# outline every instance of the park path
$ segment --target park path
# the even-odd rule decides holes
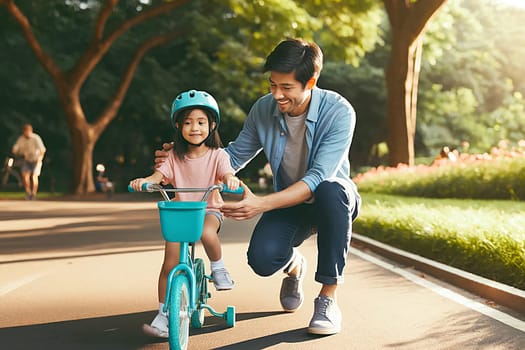
[[[150,321],[156,309],[156,277],[163,256],[155,202],[130,201],[122,202],[103,200],[94,202],[40,201],[36,207],[33,202],[17,201],[0,201],[0,311],[0,338],[4,349],[168,349],[167,343],[145,337],[140,332],[141,323]],[[309,263],[305,283],[305,305],[292,315],[281,311],[278,299],[281,276],[257,277],[246,264],[245,252],[254,220],[243,222],[227,220],[221,232],[225,259],[236,283],[235,289],[228,292],[212,292],[210,303],[220,312],[228,305],[236,306],[237,320],[235,328],[227,328],[224,321],[208,314],[204,328],[191,331],[190,349],[506,349],[525,349],[525,317],[480,299],[452,286],[364,250],[351,249],[344,284],[339,287],[338,297],[345,318],[341,334],[325,337],[307,335],[306,328],[313,310],[313,300],[319,287],[313,280],[316,257],[315,237],[310,238],[301,248]]]

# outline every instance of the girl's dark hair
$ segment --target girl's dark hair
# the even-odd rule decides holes
[[[175,121],[176,125],[179,125],[179,128],[176,128],[174,135],[174,146],[173,150],[175,154],[179,159],[183,159],[188,150],[188,142],[182,137],[182,133],[180,129],[181,125],[190,113],[195,109],[199,109],[204,111],[207,116],[209,127],[210,134],[206,139],[204,143],[207,146],[214,149],[218,148],[223,147],[223,145],[216,127],[212,127],[213,122],[217,127],[217,122],[216,118],[215,113],[206,108],[202,107],[192,107],[184,110],[179,113]]]
[[[283,73],[289,73],[294,72],[295,79],[301,83],[304,88],[309,80],[313,77],[316,72],[318,77],[323,67],[323,55],[321,50],[318,45],[312,42],[308,42],[301,39],[287,39],[277,45],[267,58],[262,72],[273,71]]]

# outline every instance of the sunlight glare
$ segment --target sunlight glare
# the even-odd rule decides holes
[[[525,9],[525,0],[495,0],[495,2],[509,6],[514,7],[519,7],[523,9]]]

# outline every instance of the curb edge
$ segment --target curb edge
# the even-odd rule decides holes
[[[500,305],[507,307],[522,314],[525,314],[525,291],[458,269],[393,247],[356,233],[352,233],[351,244],[357,248],[361,247],[365,247],[378,254],[411,267],[445,281],[479,296],[495,302]]]

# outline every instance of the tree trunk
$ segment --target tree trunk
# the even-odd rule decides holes
[[[394,166],[401,164],[413,165],[415,156],[414,145],[416,126],[417,96],[422,48],[422,37],[426,25],[444,4],[447,0],[419,0],[415,2],[411,1],[391,0],[383,0],[389,18],[392,35],[392,48],[386,72],[387,100],[387,142],[389,150],[389,165]]]
[[[392,50],[388,67],[386,72],[387,100],[387,119],[388,135],[387,141],[389,148],[389,163],[394,166],[400,163],[411,165],[414,163],[414,143],[416,127],[417,95],[417,91],[420,68],[420,63],[422,48],[421,46],[422,42],[421,38],[411,43],[409,41],[410,33],[404,33],[404,35],[399,35],[396,41],[392,43]]]
[[[95,192],[95,185],[93,175],[93,152],[96,142],[90,135],[91,127],[85,127],[87,128],[77,129],[79,135],[75,139],[71,140],[74,152],[73,165],[73,192],[76,194],[82,194]],[[73,136],[74,132],[70,132]]]
[[[88,123],[85,117],[78,95],[74,86],[66,83],[70,79],[63,79],[55,83],[62,108],[65,114],[67,124],[71,138],[71,142],[73,159],[72,190],[74,194],[83,194],[95,192],[95,185],[93,175],[93,170],[92,157],[96,142],[101,134],[101,132],[96,132],[93,126]]]

